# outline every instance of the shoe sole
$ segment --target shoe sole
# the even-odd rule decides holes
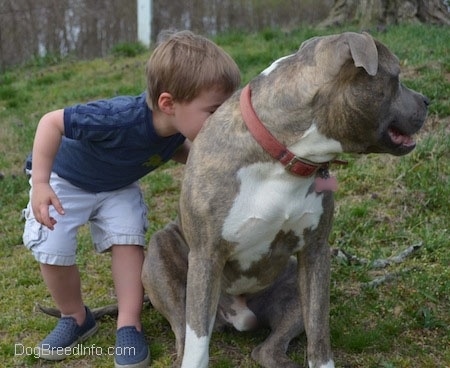
[[[44,349],[40,347],[36,347],[37,356],[42,359],[52,361],[58,361],[66,359],[67,357],[71,355],[70,352],[76,345],[84,341],[96,333],[100,326],[96,323],[94,327],[78,338],[74,343],[67,347],[63,348],[50,350],[51,349]],[[70,353],[65,354],[67,349]]]
[[[114,361],[115,365],[115,368],[148,368],[150,364],[150,352],[149,350],[147,356],[143,361],[136,363],[132,364],[128,364],[122,365],[117,363],[115,359]]]

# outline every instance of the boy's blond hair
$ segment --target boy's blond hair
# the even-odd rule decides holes
[[[234,92],[240,85],[240,71],[234,60],[222,49],[213,42],[206,38],[188,31],[165,33],[165,37],[156,47],[147,63],[146,71],[147,81],[147,102],[151,109],[158,109],[158,99],[162,92],[169,92],[176,102],[189,102],[196,98],[202,92],[212,88],[216,88],[227,94]]]

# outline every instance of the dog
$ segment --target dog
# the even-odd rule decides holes
[[[142,281],[152,304],[169,322],[176,338],[177,359],[174,365],[184,368],[203,368],[208,366],[210,338],[215,325],[230,324],[240,331],[267,325],[271,330],[269,337],[252,351],[252,357],[263,367],[299,368],[286,354],[289,341],[304,331],[307,338],[307,356],[309,368],[330,368],[335,367],[330,344],[329,307],[330,281],[330,251],[328,243],[334,210],[333,193],[337,188],[336,179],[329,175],[329,168],[341,153],[386,153],[403,156],[415,148],[413,136],[423,125],[427,114],[428,98],[407,88],[399,82],[399,60],[382,44],[366,33],[346,33],[313,38],[302,43],[297,52],[279,59],[229,98],[207,121],[194,141],[185,169],[180,196],[178,219],[154,234],[149,245],[143,267]]]

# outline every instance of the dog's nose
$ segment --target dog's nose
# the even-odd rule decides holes
[[[430,105],[430,101],[428,97],[424,96],[423,95],[423,100],[425,105],[428,107]]]

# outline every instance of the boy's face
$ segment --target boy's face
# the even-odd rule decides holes
[[[231,94],[227,94],[217,89],[212,89],[210,90],[206,90],[202,92],[193,100],[189,102],[174,102],[175,114],[175,128],[188,139],[192,141],[195,137],[208,117],[214,113],[217,109]]]

